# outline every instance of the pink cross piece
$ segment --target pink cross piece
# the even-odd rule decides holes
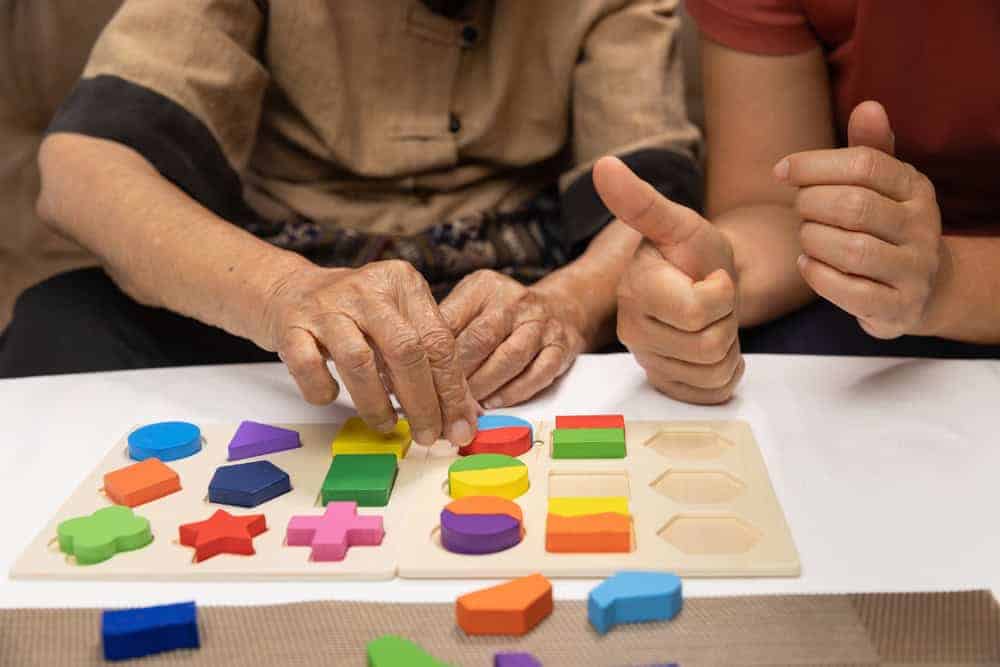
[[[339,561],[345,558],[349,546],[375,546],[380,545],[384,537],[383,521],[381,516],[358,516],[356,502],[344,502],[330,502],[322,516],[293,516],[289,522],[286,533],[286,543],[290,546],[311,546],[311,556],[313,561]]]

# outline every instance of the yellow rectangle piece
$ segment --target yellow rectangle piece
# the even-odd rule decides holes
[[[553,497],[549,499],[548,512],[560,516],[571,517],[596,514],[613,513],[629,515],[628,497],[619,496],[609,496],[607,497]]]
[[[384,434],[368,427],[360,417],[352,417],[345,422],[335,437],[332,443],[332,454],[395,454],[398,460],[405,457],[410,447],[412,439],[410,428],[407,419],[399,419],[392,432]]]

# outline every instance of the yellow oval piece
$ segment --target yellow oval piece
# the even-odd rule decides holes
[[[399,419],[394,429],[390,433],[384,434],[368,427],[360,417],[352,417],[346,421],[337,434],[332,443],[332,452],[334,456],[338,454],[395,454],[398,460],[405,457],[410,447],[412,439],[410,427],[406,419]]]
[[[529,488],[528,468],[522,465],[498,468],[492,468],[476,470],[469,470],[449,473],[449,492],[452,498],[456,499],[474,495],[497,496],[512,500],[524,494]]]
[[[548,513],[560,516],[571,517],[610,513],[629,515],[628,498],[620,496],[611,496],[607,497],[553,497],[549,499]]]

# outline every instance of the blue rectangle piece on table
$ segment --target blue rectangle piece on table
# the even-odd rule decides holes
[[[179,603],[140,608],[103,611],[102,617],[102,637],[105,660],[120,660],[148,655],[178,649],[200,647],[196,606],[194,602]]]

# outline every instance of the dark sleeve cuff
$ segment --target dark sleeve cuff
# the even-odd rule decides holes
[[[692,158],[666,149],[649,148],[617,156],[641,178],[671,200],[700,212],[703,204],[703,181],[700,168]],[[573,256],[579,253],[584,245],[604,228],[614,218],[597,194],[593,181],[592,170],[588,170],[573,181],[562,193],[563,244],[566,250]]]
[[[116,76],[101,75],[80,80],[58,111],[45,133],[75,133],[118,142],[139,152],[166,178],[215,214],[254,233],[267,233],[266,226],[244,201],[240,177],[230,164],[212,133],[200,119],[172,100],[153,90]]]

